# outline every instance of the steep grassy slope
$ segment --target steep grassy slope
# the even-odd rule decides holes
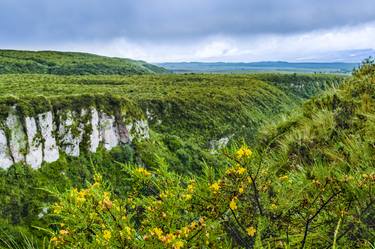
[[[145,62],[119,58],[111,58],[92,54],[68,52],[43,51],[37,52],[29,51],[7,50],[0,50],[0,74],[19,74],[23,73],[46,74],[69,75],[85,75],[92,74],[96,75],[107,74],[132,75],[137,74],[164,73],[167,71],[162,68]]]
[[[339,89],[327,91],[322,95],[306,102],[301,109],[292,116],[263,131],[259,136],[258,150],[262,151],[262,166],[277,177],[289,176],[290,182],[288,187],[280,193],[279,205],[284,206],[283,215],[279,218],[287,220],[293,225],[293,229],[304,231],[304,236],[301,235],[301,241],[313,248],[321,248],[337,243],[344,248],[370,248],[374,241],[375,188],[375,64],[367,62],[348,80]],[[296,212],[301,207],[308,210]]]

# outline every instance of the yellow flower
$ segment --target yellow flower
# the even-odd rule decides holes
[[[349,181],[354,179],[353,176],[349,175],[345,175],[344,177],[344,181]]]
[[[250,176],[248,176],[247,179],[248,183],[251,184],[252,184],[252,180]]]
[[[199,223],[200,225],[204,225],[205,221],[205,218],[204,217],[200,217],[199,219]]]
[[[247,158],[248,158],[252,155],[252,151],[248,148],[246,146],[242,146],[240,149],[239,148],[235,154],[238,159]]]
[[[175,235],[171,233],[167,234],[167,235],[162,237],[161,240],[163,243],[168,244],[175,239]]]
[[[237,205],[236,202],[237,198],[235,196],[231,201],[229,205],[229,206],[232,210],[236,210],[237,209]]]
[[[247,170],[243,167],[238,167],[236,172],[240,175],[244,174],[246,171]]]
[[[60,214],[63,208],[60,204],[54,204],[53,208],[53,212],[56,214]]]
[[[220,189],[220,186],[218,182],[214,182],[216,183],[211,184],[209,188],[210,188],[213,193],[217,193]]]
[[[184,200],[188,200],[187,201],[192,199],[192,195],[190,194],[184,194],[183,196]]]
[[[86,201],[86,198],[82,197],[77,197],[76,202],[79,207],[83,205],[82,204]]]
[[[194,191],[195,185],[196,184],[192,183],[188,185],[187,188],[188,192],[191,193]]]
[[[65,241],[61,238],[53,237],[49,240],[53,243],[54,243],[54,245],[58,246],[58,245],[63,242]]]
[[[109,241],[111,239],[112,235],[111,236],[111,231],[107,230],[104,230],[103,234],[103,238],[107,241]]]
[[[83,190],[79,192],[78,193],[78,198],[82,198],[85,199],[86,195],[87,197],[88,191],[86,188],[85,190]]]
[[[231,167],[227,169],[225,173],[228,175],[235,173],[235,172],[234,168]]]
[[[198,225],[196,221],[193,221],[193,223],[192,221],[190,225],[191,229],[195,229]]]
[[[167,191],[160,193],[159,197],[162,199],[166,199],[167,198],[169,194],[168,191]]]
[[[238,193],[243,193],[244,192],[244,188],[242,187],[240,187],[238,191],[240,192]]]
[[[155,235],[159,238],[161,238],[163,234],[163,231],[159,228],[155,228],[151,229],[150,233],[151,235]]]
[[[177,241],[173,243],[173,249],[179,249],[183,247],[184,246],[184,242],[180,240],[177,240]]]
[[[246,229],[247,233],[250,237],[254,237],[255,233],[256,233],[256,229],[252,226],[250,227],[249,227]]]
[[[150,176],[151,174],[148,170],[142,167],[140,167],[136,169],[136,173],[137,172],[141,174],[146,177]]]
[[[69,234],[70,233],[66,230],[61,230],[59,231],[60,235],[64,236]]]
[[[125,226],[121,232],[120,230],[120,235],[121,237],[125,237],[125,235],[128,240],[132,239],[131,238],[132,233],[132,229],[128,226]]]
[[[279,179],[283,181],[287,181],[289,179],[287,175],[279,177]]]
[[[188,236],[190,232],[190,228],[186,226],[187,227],[183,227],[181,230],[182,237],[183,236],[188,237]]]
[[[52,242],[57,242],[59,239],[57,237],[53,237],[49,240]]]
[[[276,209],[277,207],[277,205],[273,203],[271,205],[271,209]]]

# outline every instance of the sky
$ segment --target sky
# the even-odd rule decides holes
[[[245,62],[258,61],[357,61],[375,53],[375,0],[0,0],[0,48],[7,49],[81,51],[116,57],[124,57],[145,60],[150,62],[207,61]]]

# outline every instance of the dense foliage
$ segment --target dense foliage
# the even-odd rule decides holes
[[[0,74],[26,74],[24,73],[43,74],[70,75],[94,75],[111,74],[126,75],[158,73],[163,73],[168,71],[160,67],[141,61],[136,61],[128,59],[116,58],[112,58],[84,53],[63,52],[49,51],[41,51],[37,52],[31,51],[5,50],[0,50]]]
[[[355,77],[347,81],[343,87],[307,102],[298,115],[265,130],[261,142],[253,151],[244,145],[236,149],[227,149],[222,152],[226,158],[224,167],[205,167],[200,176],[189,176],[176,174],[162,161],[150,171],[142,167],[123,166],[126,184],[125,197],[120,198],[110,192],[111,188],[103,183],[102,177],[98,174],[87,188],[70,190],[64,193],[53,193],[58,200],[52,207],[51,216],[56,220],[50,228],[50,245],[59,248],[84,247],[137,248],[141,247],[164,248],[230,248],[235,247],[258,248],[373,248],[374,242],[375,163],[375,112],[375,75],[365,67],[363,71],[357,71]]]
[[[45,105],[63,105],[79,97],[91,101],[97,98],[129,100],[143,109],[151,122],[151,139],[120,147],[108,152],[103,149],[94,154],[83,155],[78,158],[62,157],[58,162],[43,165],[38,171],[22,165],[14,165],[8,171],[0,170],[0,247],[17,248],[158,248],[374,248],[374,241],[375,121],[375,78],[373,61],[369,60],[341,85],[343,77],[326,75],[272,74],[237,75],[203,75],[91,76],[15,75],[0,75],[0,89],[4,94],[0,101],[0,108],[11,101],[22,103],[24,110]],[[233,142],[242,137],[251,145],[242,142],[221,150],[207,151],[207,141],[234,134]],[[274,122],[259,131],[260,127],[270,122]],[[297,106],[308,98],[302,106]]]
[[[48,98],[55,98],[53,102],[60,101],[55,97],[64,98],[73,95],[89,95],[108,94],[118,97],[127,98],[138,104],[148,116],[151,126],[154,130],[165,134],[176,135],[184,139],[192,139],[200,146],[209,147],[211,141],[223,138],[245,138],[247,142],[252,143],[257,129],[266,123],[269,119],[292,109],[303,100],[315,95],[324,90],[340,84],[344,78],[340,76],[331,75],[277,74],[226,75],[206,75],[202,74],[176,75],[115,76],[66,76],[44,75],[28,75],[0,75],[0,90],[3,94],[0,100],[12,96],[18,98],[22,101],[26,98],[34,98],[41,95]]]

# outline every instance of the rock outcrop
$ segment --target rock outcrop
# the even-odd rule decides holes
[[[44,162],[53,162],[59,159],[60,153],[64,153],[70,156],[77,157],[83,153],[89,152],[95,153],[101,145],[107,150],[110,150],[118,145],[131,143],[135,139],[148,139],[149,133],[147,121],[130,116],[128,117],[117,110],[116,115],[107,112],[95,107],[82,108],[80,111],[66,110],[49,111],[37,114],[34,116],[25,116],[17,111],[17,106],[13,106],[4,120],[0,120],[0,167],[5,169],[16,163],[24,163],[38,169]]]

